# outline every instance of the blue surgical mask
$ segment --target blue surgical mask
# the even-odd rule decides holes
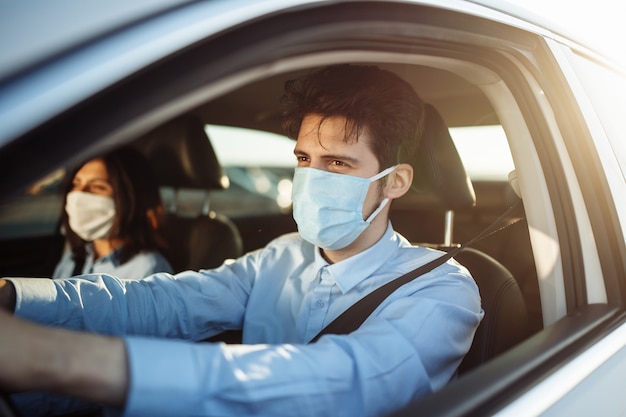
[[[309,242],[324,249],[333,250],[338,250],[346,247],[355,241],[390,200],[386,197],[374,212],[364,221],[362,213],[364,202],[371,183],[387,175],[397,168],[397,164],[370,178],[365,178],[342,174],[311,168],[296,168],[294,173],[292,199],[293,203],[293,216],[298,226],[298,230],[302,237]]]

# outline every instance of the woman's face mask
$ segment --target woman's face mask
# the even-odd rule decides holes
[[[364,221],[362,211],[368,190],[371,183],[387,175],[397,168],[397,164],[370,178],[364,178],[343,174],[339,174],[317,169],[305,167],[296,169],[294,174],[292,198],[293,204],[293,215],[298,227],[298,231],[304,239],[313,244],[327,250],[338,250],[346,247],[355,241],[389,201],[386,197],[374,212]]]
[[[100,195],[79,191],[72,191],[67,194],[65,209],[69,219],[69,224],[72,230],[85,241],[90,241],[108,238],[114,223],[116,214],[115,203],[112,197]]]

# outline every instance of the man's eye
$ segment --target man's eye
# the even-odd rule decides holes
[[[333,160],[331,163],[332,165],[337,166],[345,166],[345,163],[343,161],[337,160]]]

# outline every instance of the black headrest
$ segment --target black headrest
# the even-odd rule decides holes
[[[394,208],[458,210],[475,206],[476,201],[473,187],[450,135],[448,128],[437,110],[431,104],[425,104],[424,131],[414,159],[411,163],[414,169],[414,177],[411,189],[406,195],[394,203]]]
[[[206,133],[202,122],[195,117],[185,116],[166,123],[145,135],[137,142],[138,146],[151,162],[158,182],[162,186],[169,186],[177,188],[204,189],[226,189],[228,182],[224,180],[225,176]]]

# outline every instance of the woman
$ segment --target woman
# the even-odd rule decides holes
[[[64,210],[62,221],[69,246],[54,270],[53,278],[61,278],[90,273],[106,273],[124,279],[140,279],[156,272],[173,272],[170,264],[162,254],[165,245],[158,232],[162,216],[162,206],[158,187],[154,180],[148,161],[136,150],[127,147],[117,149],[105,155],[90,160],[80,166],[71,176],[65,190]]]

